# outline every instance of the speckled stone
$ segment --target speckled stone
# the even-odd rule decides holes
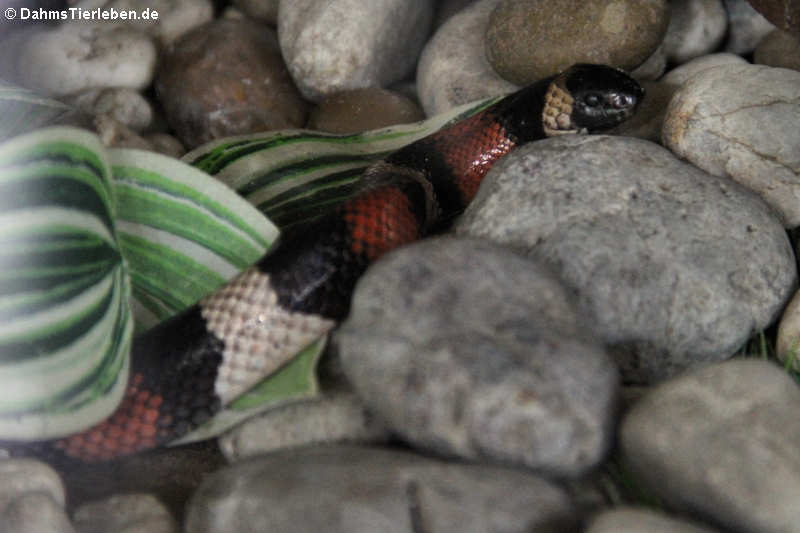
[[[429,239],[397,250],[376,262],[361,279],[354,294],[350,314],[334,338],[346,376],[371,411],[379,415],[396,434],[416,446],[450,456],[524,466],[562,477],[578,477],[597,465],[607,451],[615,407],[617,371],[593,335],[585,317],[570,304],[572,298],[548,269],[509,250],[479,240],[450,238]]]
[[[431,27],[434,14],[434,2],[427,0],[372,0],[368,2],[361,0],[282,0],[278,14],[278,32],[282,52],[290,72],[303,96],[310,101],[318,102],[327,95],[344,90],[368,87],[385,87],[406,77],[412,73]]]
[[[664,144],[678,155],[713,175],[730,178],[755,191],[779,212],[786,227],[796,227],[800,222],[800,143],[800,72],[751,64],[739,65],[734,64],[715,67],[698,73],[682,86],[672,99],[667,110],[662,137]]]
[[[627,70],[635,69],[651,56],[662,42],[669,22],[668,8],[666,0],[585,0],[579,3],[569,0],[502,0],[492,14],[486,34],[486,54],[491,65],[503,78],[520,85],[526,85],[559,72],[575,63],[594,63],[607,64]]]
[[[457,232],[506,244],[525,251],[528,256],[548,264],[577,294],[577,302],[590,311],[627,383],[651,383],[707,363],[729,358],[752,334],[770,325],[792,294],[797,277],[794,255],[786,234],[774,211],[750,190],[725,178],[715,177],[675,157],[671,152],[653,143],[633,138],[592,135],[549,139],[520,147],[500,160],[485,177],[477,195],[455,226]]]
[[[484,52],[485,35],[490,15],[500,0],[480,0],[456,14],[440,27],[427,43],[421,55],[417,70],[417,83],[420,102],[428,116],[444,112],[454,107],[484,98],[506,94],[517,90],[518,86],[500,77],[494,70],[487,60]]]
[[[775,364],[759,359],[738,359],[712,365],[687,373],[648,392],[626,414],[620,427],[620,443],[623,460],[632,475],[669,508],[703,517],[726,531],[769,533],[788,533],[796,530],[800,519],[800,449],[797,445],[800,435],[797,413],[800,408],[800,388],[795,380]]]
[[[188,505],[185,530],[192,533],[289,533],[319,531],[330,533],[411,533],[423,531],[442,533],[463,533],[501,531],[505,533],[558,532],[572,531],[580,514],[562,488],[528,472],[473,464],[448,463],[409,453],[385,449],[347,446],[320,446],[275,453],[245,461],[217,471],[206,479]]]

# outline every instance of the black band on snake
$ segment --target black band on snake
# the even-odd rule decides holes
[[[11,446],[49,460],[103,461],[169,443],[209,419],[217,410],[254,385],[260,377],[282,365],[288,358],[331,329],[347,315],[355,282],[371,263],[385,253],[443,228],[468,205],[492,164],[516,146],[555,135],[601,131],[612,128],[632,115],[643,96],[643,89],[625,73],[606,66],[578,65],[508,96],[483,111],[409,145],[369,168],[363,178],[363,187],[336,210],[281,237],[281,243],[255,265],[186,311],[134,340],[130,381],[121,405],[107,420],[78,434],[55,440]]]

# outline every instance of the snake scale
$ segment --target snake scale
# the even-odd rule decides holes
[[[595,132],[613,128],[631,116],[645,94],[639,84],[622,71],[607,66],[579,64],[510,95],[477,114],[457,122],[404,147],[367,169],[358,191],[330,213],[288,231],[272,251],[221,288],[182,313],[133,340],[132,367],[124,397],[115,412],[103,422],[64,438],[25,443],[1,443],[15,454],[35,455],[51,461],[94,462],[108,460],[172,442],[201,424],[293,354],[335,327],[347,314],[354,285],[367,266],[388,251],[443,229],[467,206],[493,163],[517,146],[556,135]]]

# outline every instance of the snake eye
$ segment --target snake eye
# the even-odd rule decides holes
[[[595,107],[599,106],[602,100],[601,96],[595,93],[590,93],[584,97],[584,102],[587,106],[591,107]]]
[[[616,94],[612,99],[612,103],[615,107],[619,109],[626,108],[632,106],[634,102],[634,98],[630,95],[624,94]]]

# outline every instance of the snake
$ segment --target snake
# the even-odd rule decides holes
[[[478,113],[458,121],[401,148],[366,169],[355,192],[335,208],[306,223],[291,227],[265,256],[211,294],[184,311],[133,339],[129,379],[122,400],[107,419],[70,435],[38,441],[0,443],[14,455],[32,455],[54,463],[108,461],[173,442],[205,422],[297,352],[335,328],[347,316],[356,282],[371,264],[387,252],[446,229],[474,198],[482,181],[494,163],[518,146],[556,136],[602,132],[612,129],[632,116],[645,95],[641,86],[624,71],[605,65],[577,64],[508,95]]]

